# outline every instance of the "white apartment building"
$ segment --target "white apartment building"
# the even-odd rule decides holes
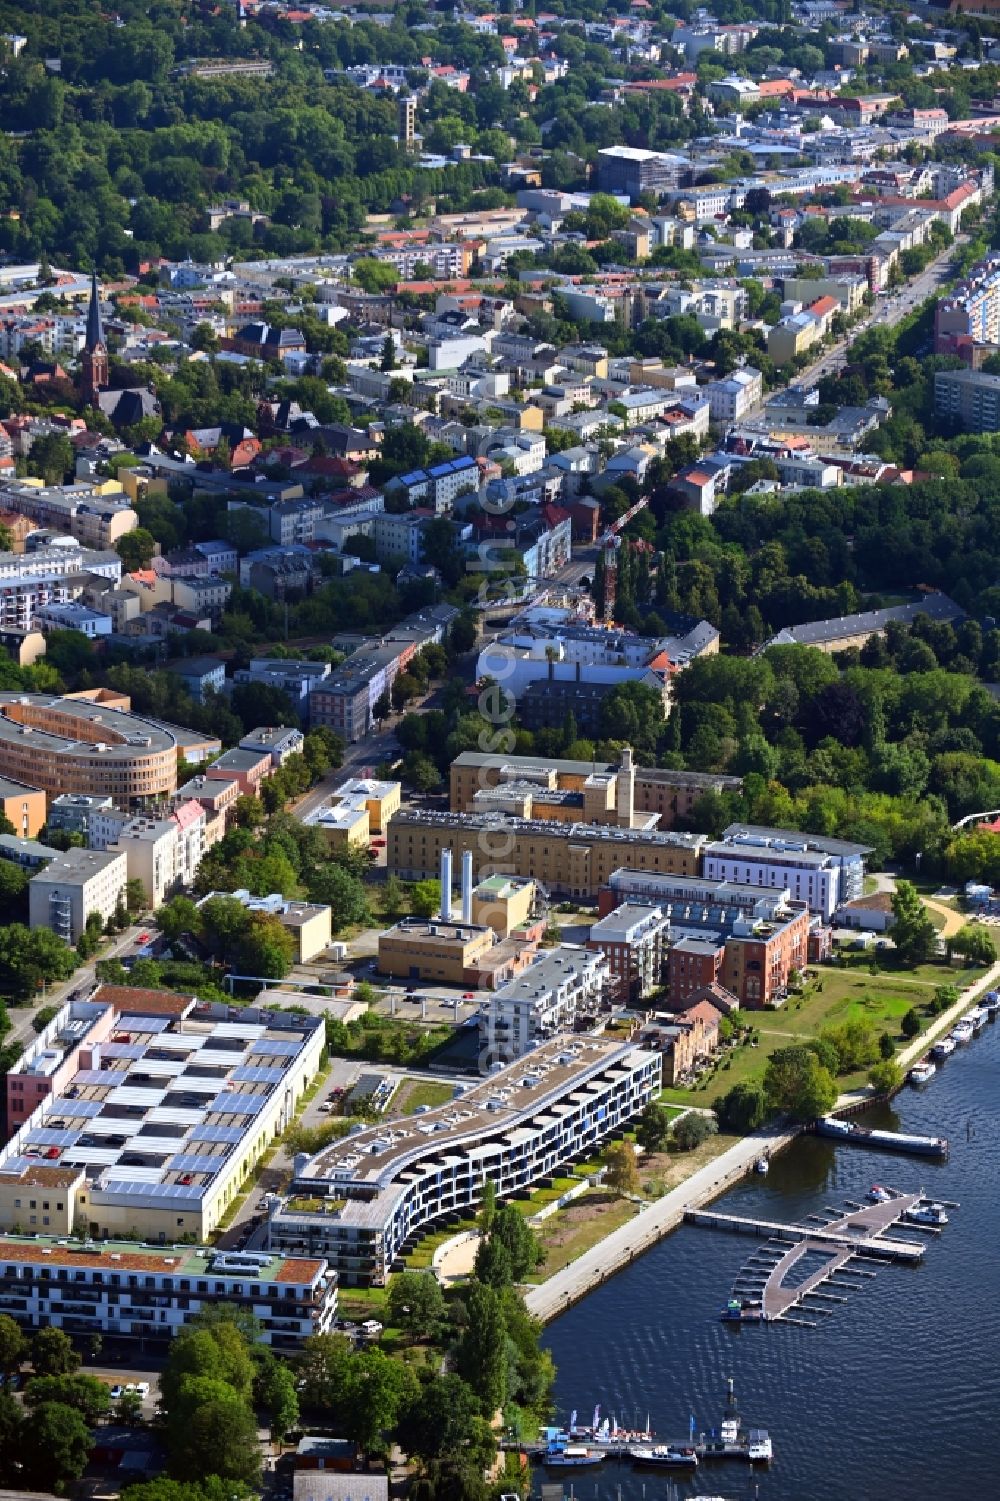
[[[405,1242],[442,1216],[469,1213],[481,1200],[486,1183],[492,1183],[499,1197],[517,1193],[572,1162],[583,1160],[601,1141],[622,1128],[660,1093],[662,1064],[659,1056],[612,1038],[562,1034],[465,1091],[458,1084],[453,1102],[421,1115],[369,1127],[330,1146],[300,1166],[293,1181],[292,1195],[272,1211],[268,1226],[270,1247],[329,1259],[343,1283],[381,1284],[398,1265]]]
[[[0,629],[29,630],[39,610],[50,605],[72,602],[80,595],[83,587],[76,576],[86,572],[99,574],[116,582],[121,578],[121,560],[117,553],[89,551],[70,537],[23,554],[0,553]]]
[[[541,1042],[563,1030],[572,1029],[577,1017],[597,1013],[605,1002],[610,974],[607,956],[576,945],[563,944],[541,953],[535,962],[518,977],[494,991],[480,1011],[481,1066],[490,1067],[525,1056]]]
[[[840,862],[828,854],[803,847],[782,849],[780,845],[719,842],[706,845],[703,858],[702,874],[705,879],[731,882],[790,891],[792,899],[804,902],[828,922],[841,901],[842,873]]]
[[[760,403],[763,397],[763,378],[761,372],[751,367],[744,367],[735,371],[727,378],[709,383],[703,390],[709,401],[711,421],[719,423],[739,421],[752,409]]]
[[[127,877],[127,861],[124,853],[103,852],[73,848],[61,854],[29,882],[29,923],[32,928],[47,927],[72,946],[76,944],[84,930],[87,918],[93,913],[98,913],[104,923],[115,913],[120,901],[124,902]]]
[[[34,1237],[30,1240],[0,1238],[0,1305],[27,1331],[56,1327],[77,1338],[100,1335],[141,1340],[141,1349],[166,1345],[187,1322],[204,1309],[237,1307],[252,1316],[260,1326],[262,1342],[276,1350],[296,1350],[304,1339],[333,1330],[337,1309],[337,1277],[325,1260],[289,1258],[279,1254],[229,1251],[182,1245],[106,1241],[89,1247],[49,1237]],[[52,1169],[40,1167],[22,1174],[21,1193],[25,1205],[53,1194]]]

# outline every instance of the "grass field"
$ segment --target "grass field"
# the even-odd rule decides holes
[[[444,1082],[431,1080],[423,1081],[415,1080],[405,1082],[395,1095],[389,1115],[394,1116],[412,1115],[419,1107],[433,1108],[449,1103],[454,1097],[454,1086]]]
[[[542,1282],[577,1258],[611,1232],[632,1219],[638,1211],[638,1205],[601,1189],[594,1189],[535,1228],[535,1232],[546,1253],[544,1263],[526,1279],[530,1282]]]
[[[886,1030],[901,1047],[900,1020],[913,1007],[919,1010],[929,1003],[937,986],[950,985],[963,989],[983,973],[982,968],[927,964],[904,970],[880,969],[877,974],[870,973],[871,956],[860,953],[850,955],[842,965],[821,965],[817,978],[779,1009],[744,1013],[740,1020],[751,1023],[758,1033],[757,1047],[743,1046],[724,1055],[717,1069],[692,1088],[664,1090],[662,1097],[665,1103],[712,1105],[735,1084],[761,1078],[771,1052],[817,1036],[824,1028],[839,1026],[849,1021],[866,1020],[880,1033]],[[865,1072],[838,1077],[838,1084],[846,1091],[865,1083]]]

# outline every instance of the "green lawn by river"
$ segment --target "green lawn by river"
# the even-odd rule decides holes
[[[793,996],[781,1009],[740,1014],[743,1021],[751,1023],[758,1033],[757,1047],[744,1046],[726,1054],[718,1070],[693,1089],[666,1089],[662,1097],[665,1102],[711,1105],[736,1083],[762,1077],[771,1052],[818,1035],[823,1029],[863,1018],[879,1032],[889,1031],[900,1048],[905,1040],[899,1032],[901,1017],[913,1007],[920,1011],[932,998],[935,988],[948,984],[963,989],[984,973],[982,968],[931,963],[908,969],[882,969],[874,976],[869,970],[872,960],[869,954],[846,955],[844,964],[820,966],[801,996]],[[866,1083],[864,1071],[838,1078],[838,1084],[846,1091]]]

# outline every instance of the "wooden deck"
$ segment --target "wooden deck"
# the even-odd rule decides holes
[[[791,1247],[784,1257],[777,1263],[763,1291],[762,1306],[765,1320],[779,1319],[848,1262],[854,1253],[850,1248],[831,1250],[828,1244],[806,1240]],[[783,1285],[784,1279],[792,1268],[807,1255],[817,1253],[824,1255],[824,1263],[795,1287],[788,1288]]]

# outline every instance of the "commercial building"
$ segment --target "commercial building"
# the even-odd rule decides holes
[[[612,999],[608,961],[604,954],[575,945],[563,944],[541,953],[522,975],[497,989],[480,1010],[481,1070],[524,1057],[537,1045],[563,1031],[572,1031],[578,1020],[595,1020],[602,1012],[611,1010]]]
[[[452,848],[456,855],[472,852],[475,878],[497,873],[531,878],[548,892],[593,899],[616,868],[643,863],[652,871],[686,875],[698,874],[706,836],[662,831],[512,817],[502,813],[468,814],[401,811],[388,826],[388,868],[405,879],[417,880],[435,876],[443,849]]]
[[[611,989],[615,1000],[622,1005],[628,1005],[648,995],[662,983],[664,962],[670,930],[669,921],[661,909],[655,906],[626,902],[593,924],[587,942],[587,947],[603,954],[608,961]]]
[[[68,1002],[6,1077],[7,1119],[13,1134],[0,1157],[0,1228],[63,1236],[77,1230],[96,1238],[137,1234],[169,1244],[188,1238],[203,1242],[218,1225],[256,1160],[290,1122],[302,1093],[319,1068],[325,1037],[322,1018],[200,1003],[195,996],[103,985],[88,1002]],[[26,1179],[44,1167],[65,1174],[61,1193],[42,1198],[24,1187]]]
[[[705,846],[703,875],[708,879],[787,889],[793,899],[804,903],[828,922],[839,903],[854,900],[863,894],[865,857],[872,852],[870,846],[801,832],[735,823],[724,831],[721,839]]]
[[[52,795],[68,792],[110,797],[117,806],[140,806],[169,794],[175,789],[180,732],[88,699],[0,692],[0,774],[28,780]]]
[[[46,798],[43,790],[8,777],[0,777],[0,810],[13,826],[17,834],[22,838],[34,839],[46,822]]]
[[[475,1210],[489,1181],[500,1197],[517,1193],[572,1162],[582,1160],[602,1141],[623,1127],[660,1093],[660,1057],[614,1039],[579,1035],[556,1038],[462,1093],[450,1104],[414,1117],[369,1127],[320,1152],[297,1170],[291,1193],[269,1217],[269,1246],[328,1259],[344,1283],[383,1284],[409,1245],[435,1221]]]
[[[0,1237],[0,1307],[26,1331],[55,1327],[76,1338],[101,1336],[140,1340],[142,1349],[166,1343],[197,1314],[215,1309],[238,1309],[256,1320],[262,1342],[276,1350],[296,1350],[308,1337],[329,1332],[334,1327],[337,1308],[337,1279],[325,1259],[290,1258],[275,1253],[231,1252],[185,1244],[146,1245],[130,1240],[100,1244],[33,1235],[30,1239]],[[72,1170],[39,1166],[21,1173],[16,1186],[23,1203],[37,1207],[64,1199]],[[0,1173],[0,1190],[9,1187]]]
[[[492,875],[479,882],[472,890],[472,917],[475,924],[491,928],[500,939],[505,939],[513,932],[526,926],[531,918],[537,898],[537,889],[535,881],[500,875]]]
[[[610,763],[526,756],[509,756],[469,751],[454,758],[450,771],[450,804],[453,811],[472,811],[478,791],[514,782],[529,781],[534,789],[531,817],[544,818],[550,815],[545,792],[574,793],[580,797],[579,809],[583,809],[583,790],[588,778],[615,770]],[[688,818],[699,798],[708,792],[738,792],[742,779],[718,774],[655,768],[633,767],[632,814],[657,814],[659,828],[670,828],[678,818]],[[617,818],[617,783],[612,804]],[[592,814],[580,812],[580,816],[589,818]]]
[[[603,148],[597,153],[598,185],[602,192],[626,195],[635,203],[643,193],[650,192],[661,195],[674,191],[692,179],[692,168],[687,158],[672,154],[621,145]]]
[[[672,1005],[679,1004],[708,985],[720,984],[744,1006],[757,1009],[780,1004],[787,996],[790,977],[805,968],[808,961],[811,929],[811,915],[802,902],[773,902],[752,916],[737,918],[726,934],[681,936],[671,945],[667,959],[668,998]]]
[[[934,378],[934,401],[937,415],[964,431],[979,432],[1000,432],[1000,376],[977,370],[936,371]]]
[[[77,943],[91,914],[99,914],[103,924],[114,915],[120,904],[124,904],[127,879],[127,862],[125,853],[103,852],[73,848],[58,855],[33,877],[29,884],[29,923],[32,928],[47,927],[72,946]]]

